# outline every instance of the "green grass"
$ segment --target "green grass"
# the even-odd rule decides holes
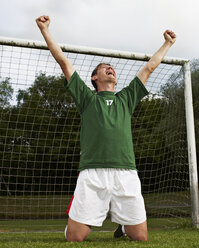
[[[66,243],[63,232],[67,221],[65,212],[67,204],[71,197],[64,196],[28,197],[30,196],[20,197],[0,197],[0,219],[0,248],[30,248],[37,247],[41,248],[83,247],[96,247],[105,247],[121,248],[125,247],[172,248],[199,248],[199,231],[191,228],[190,207],[189,192],[176,192],[174,193],[150,194],[145,196],[145,201],[147,209],[148,219],[149,238],[147,243],[132,242],[127,238],[117,239],[113,239],[113,230],[118,226],[107,219],[104,223],[102,228],[94,228],[87,240],[82,243]],[[100,231],[110,231],[108,232],[98,232]],[[157,219],[157,216],[162,217]]]
[[[8,233],[0,234],[0,247],[5,248],[36,248],[34,247],[42,248],[46,247],[47,248],[77,247],[86,248],[110,248],[126,248],[130,247],[155,248],[199,248],[199,230],[191,228],[186,228],[184,229],[173,229],[161,230],[157,231],[153,230],[149,231],[149,237],[147,243],[136,242],[132,242],[127,238],[113,239],[113,232],[92,232],[89,236],[84,242],[80,243],[65,243],[64,233]]]
[[[59,231],[62,232],[65,228],[67,221],[67,219],[63,220],[18,220],[0,221],[0,232],[38,232],[55,232]],[[191,227],[191,218],[150,218],[147,220],[148,224],[148,229],[151,230],[162,230],[170,228],[183,227]],[[112,231],[116,228],[117,224],[113,223],[108,219],[107,218],[104,222],[102,227],[98,228],[96,227],[91,229],[97,231]]]
[[[92,231],[88,238],[82,243],[66,243],[63,231],[67,221],[59,220],[52,220],[48,221],[44,220],[36,220],[32,221],[28,220],[20,221],[0,221],[0,228],[0,248],[33,248],[37,247],[40,248],[47,247],[45,248],[79,247],[86,248],[93,247],[116,248],[131,247],[166,248],[199,248],[199,231],[191,227],[191,222],[190,218],[178,219],[173,218],[169,220],[170,226],[168,226],[168,219],[160,218],[150,219],[148,221],[149,235],[148,242],[144,243],[138,242],[131,242],[128,238],[114,239],[113,236],[113,232],[117,226],[117,224],[113,223],[108,219],[104,222],[103,227],[97,228],[92,228]],[[172,222],[178,223],[181,228],[175,229]],[[101,231],[109,231],[107,232],[99,232]],[[59,230],[59,233],[54,231]]]

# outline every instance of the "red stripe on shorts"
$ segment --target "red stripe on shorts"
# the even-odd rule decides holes
[[[68,215],[72,204],[72,203],[74,196],[74,194],[71,199],[67,208],[66,212]]]

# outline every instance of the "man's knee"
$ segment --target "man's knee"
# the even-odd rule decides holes
[[[147,240],[147,223],[145,222],[142,223],[137,225],[127,226],[125,226],[125,231],[127,235],[131,240],[136,241],[141,241],[146,242]]]
[[[88,231],[83,231],[79,232],[78,230],[73,230],[73,231],[69,229],[67,231],[67,242],[81,242],[85,240],[89,234],[90,233],[89,229]]]
[[[87,236],[76,233],[73,232],[73,233],[69,231],[67,231],[67,242],[80,242],[84,241],[84,240]]]
[[[137,233],[139,234],[128,235],[129,238],[133,241],[139,241],[146,242],[147,240],[147,234],[145,233]]]
[[[90,232],[90,227],[88,226],[74,221],[69,218],[68,223],[67,231],[66,234],[66,238],[68,242],[80,242],[84,241],[89,234]]]

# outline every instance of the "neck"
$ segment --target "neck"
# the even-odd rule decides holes
[[[106,83],[104,84],[99,84],[97,85],[98,89],[98,92],[103,91],[109,91],[114,92],[115,88],[114,90],[115,86],[115,84],[111,83]]]

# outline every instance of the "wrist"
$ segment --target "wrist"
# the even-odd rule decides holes
[[[40,30],[42,34],[50,33],[49,32],[48,27],[41,27]]]
[[[165,44],[170,47],[173,45],[175,41],[169,40],[165,40]]]
[[[167,40],[165,40],[164,45],[169,48],[172,46],[174,42]]]

